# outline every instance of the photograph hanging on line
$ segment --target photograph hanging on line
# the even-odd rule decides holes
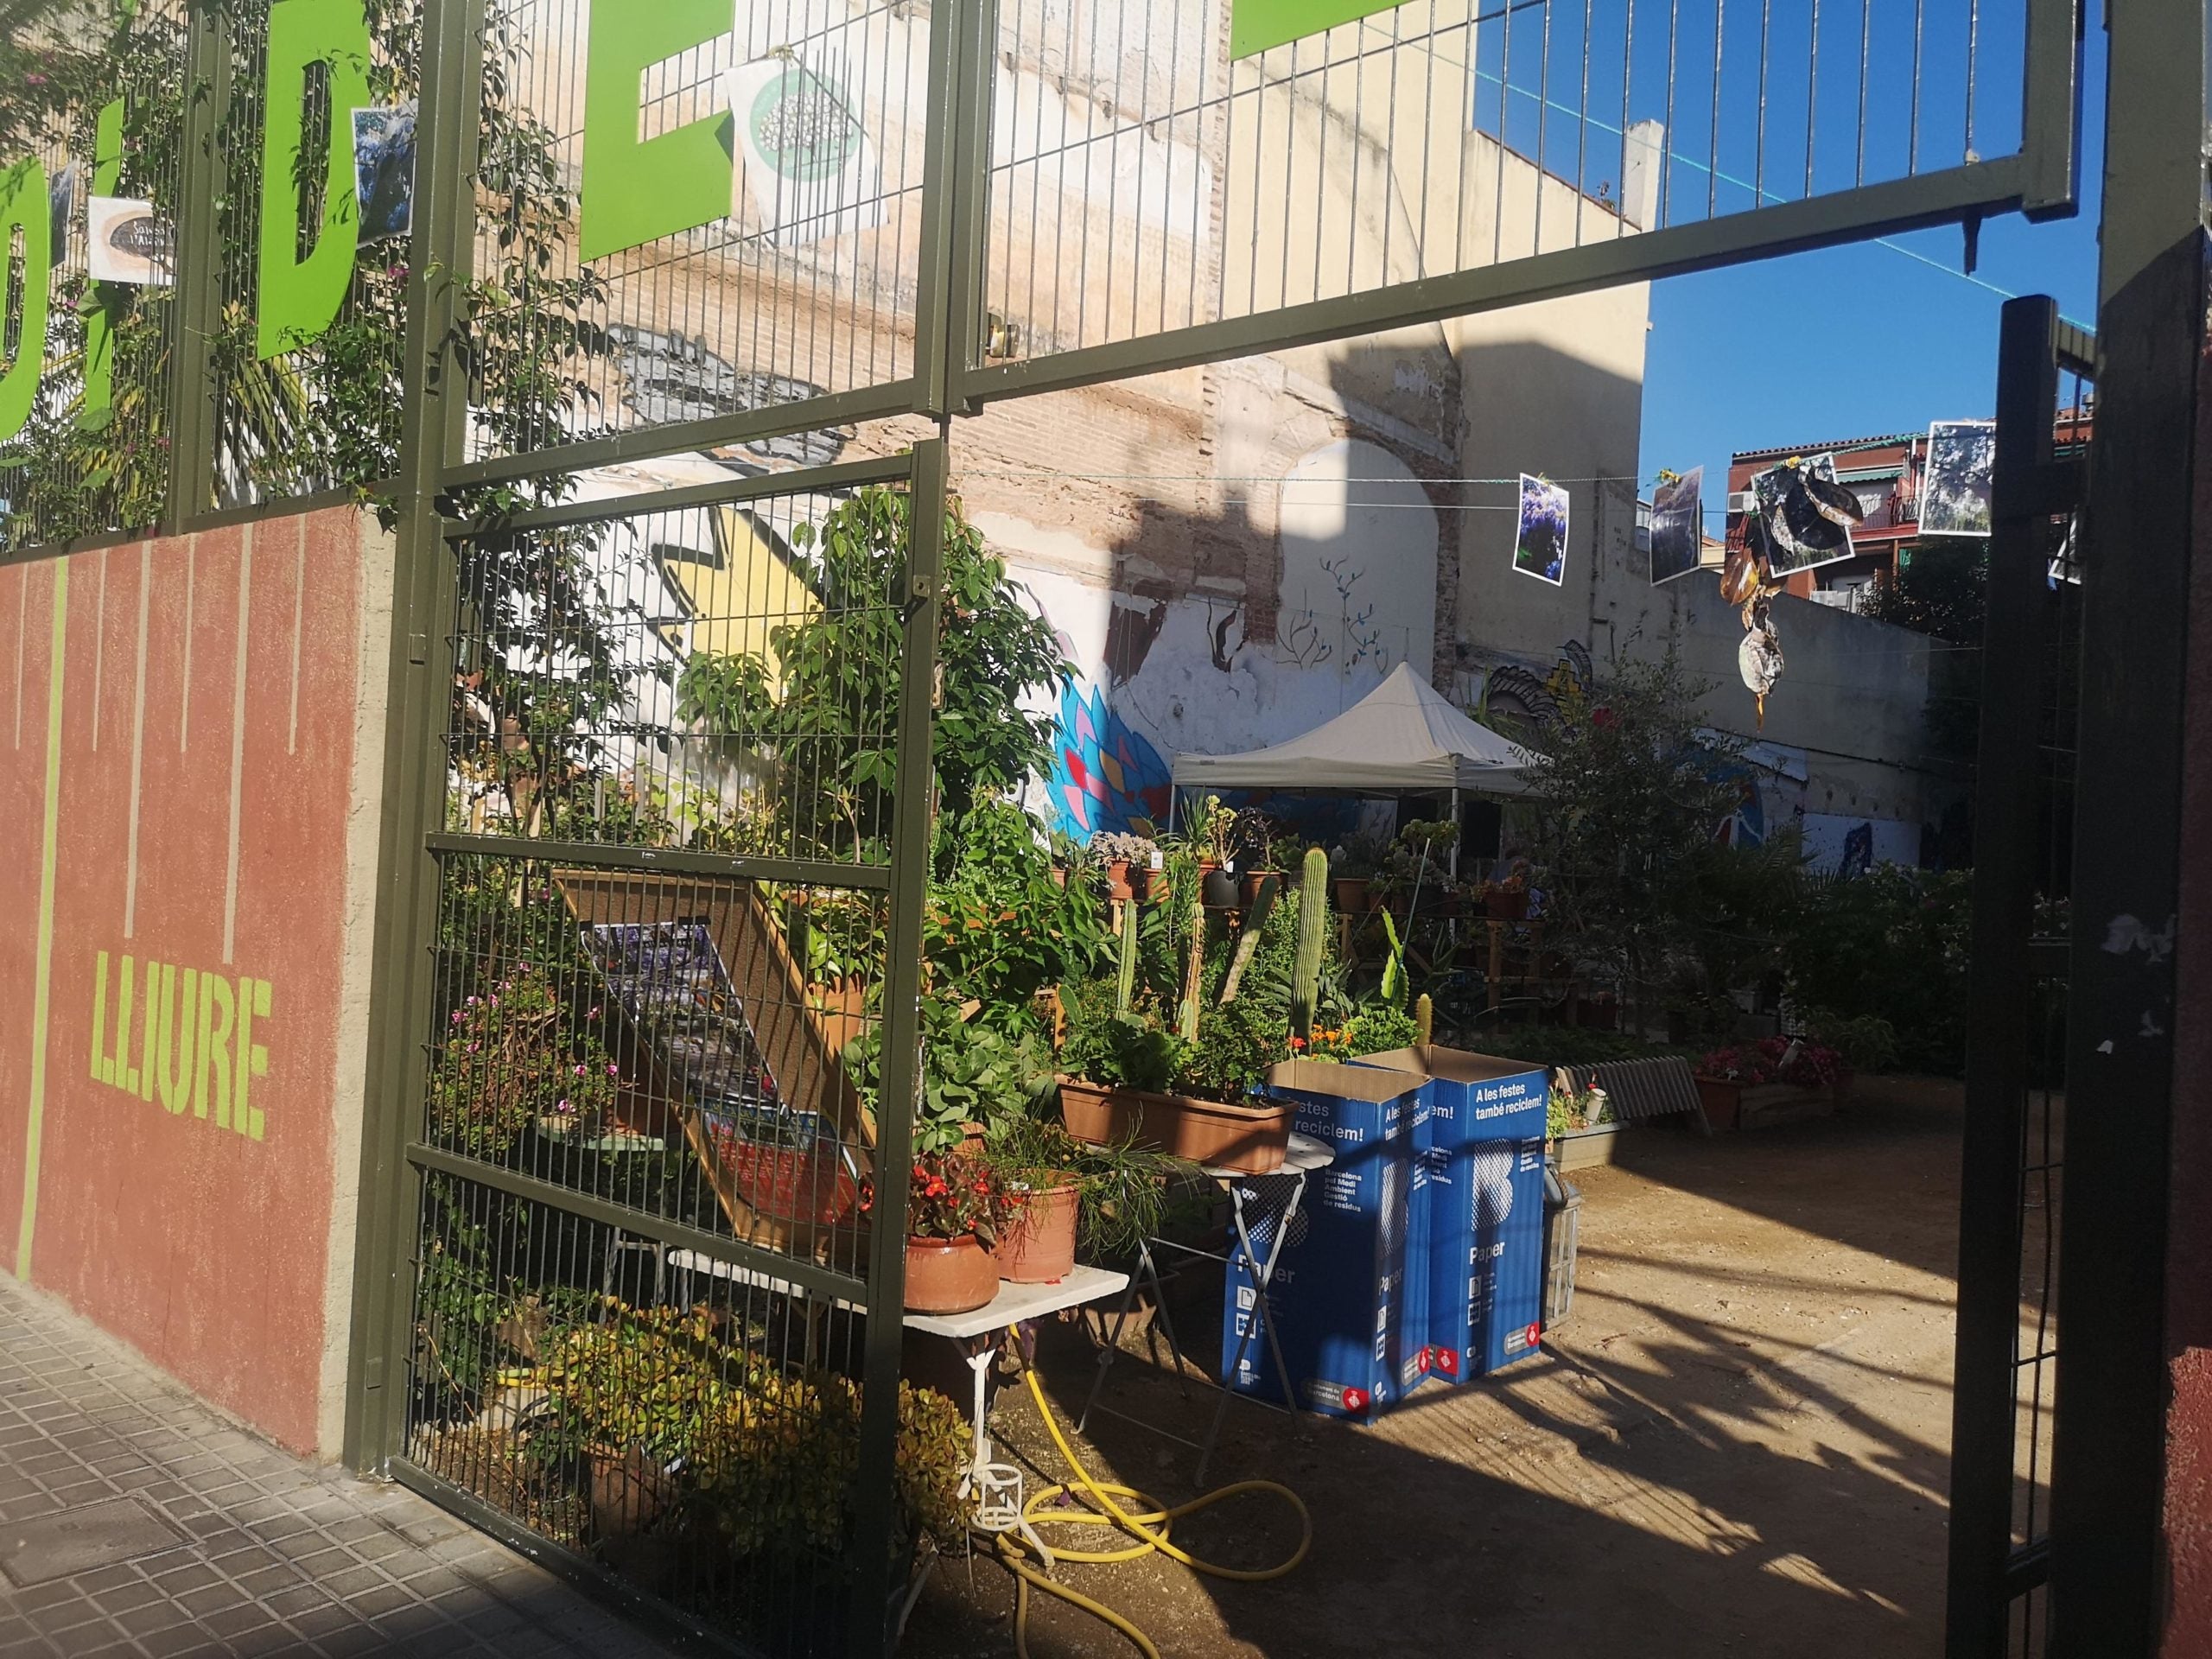
[[[1567,490],[1543,479],[1521,474],[1514,563],[1515,569],[1554,585],[1562,584],[1569,536],[1570,506]]]
[[[157,218],[150,200],[95,195],[89,201],[89,275],[94,282],[145,287],[168,287],[173,281],[175,251],[172,229]]]
[[[1702,467],[1661,482],[1653,493],[1649,531],[1650,579],[1655,587],[1699,569],[1702,546]]]
[[[2079,586],[2082,581],[2079,544],[2079,515],[2077,512],[2054,524],[2051,538],[2054,550],[2048,569],[2049,585],[2055,590],[2062,582]]]
[[[1996,427],[1992,421],[1934,422],[1929,429],[1928,454],[1920,499],[1919,531],[1923,537],[1986,537],[1990,533]]]
[[[1864,510],[1855,495],[1839,483],[1833,453],[1781,463],[1756,475],[1750,482],[1761,524],[1766,534],[1770,573],[1777,578],[1853,557],[1850,525],[1863,520]]]
[[[777,55],[725,70],[722,82],[745,160],[745,176],[760,224],[780,246],[798,246],[875,228],[882,222],[879,169],[839,56],[823,52],[809,66]]]
[[[76,209],[79,174],[79,163],[72,160],[53,175],[49,185],[49,206],[53,268],[58,271],[69,267],[72,257],[70,233]]]
[[[356,194],[359,216],[358,238],[361,244],[408,234],[411,229],[417,108],[410,103],[400,105],[354,108],[352,111],[354,146]]]

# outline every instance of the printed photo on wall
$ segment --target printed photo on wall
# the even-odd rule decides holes
[[[173,283],[174,241],[172,229],[156,218],[152,203],[143,200],[94,196],[89,201],[89,274],[94,282],[145,287],[167,287]]]
[[[1996,436],[1995,423],[1987,420],[1932,423],[1929,432],[1928,456],[1920,502],[1919,531],[1923,537],[1986,537],[1991,531],[1991,497]]]
[[[1562,583],[1569,534],[1570,506],[1567,491],[1540,477],[1521,474],[1514,569],[1557,586]]]
[[[1681,474],[1663,474],[1652,497],[1649,534],[1650,579],[1655,586],[1688,574],[1699,567],[1702,544],[1702,467]]]
[[[780,246],[797,246],[874,228],[882,222],[882,205],[875,151],[863,129],[842,59],[826,52],[805,65],[784,57],[767,57],[724,72],[724,87],[745,160],[745,177],[761,225]]]
[[[1839,483],[1833,454],[1806,459],[1795,457],[1754,476],[1751,485],[1768,546],[1770,574],[1779,578],[1853,556],[1850,527],[1864,519],[1864,508],[1854,493]]]
[[[358,239],[361,243],[407,235],[410,232],[416,149],[416,106],[412,104],[353,109],[357,202],[359,213]]]

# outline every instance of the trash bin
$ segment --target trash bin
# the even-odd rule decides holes
[[[1410,1073],[1422,1078],[1421,1139],[1415,1149],[1426,1172],[1427,1255],[1427,1375],[1446,1382],[1465,1381],[1533,1356],[1539,1349],[1543,1319],[1545,1121],[1549,1090],[1546,1072],[1526,1063],[1433,1046],[1369,1056],[1357,1064]]]
[[[1420,1079],[1357,1066],[1296,1060],[1271,1068],[1266,1092],[1294,1106],[1294,1130],[1331,1145],[1336,1162],[1309,1175],[1301,1208],[1285,1236],[1268,1300],[1295,1400],[1308,1409],[1363,1421],[1377,1414],[1420,1380],[1419,1357],[1427,1344],[1422,1308],[1411,1305],[1406,1285],[1412,1210],[1412,1129]],[[1265,1398],[1285,1397],[1264,1336],[1255,1325],[1258,1292],[1252,1274],[1239,1264],[1228,1273],[1224,1305],[1224,1365],[1249,1331],[1251,1338],[1226,1386]],[[1290,1176],[1236,1177],[1255,1249],[1264,1260],[1293,1186]]]
[[[1568,1316],[1573,1300],[1580,1214],[1583,1198],[1581,1189],[1562,1180],[1557,1168],[1548,1164],[1545,1173],[1545,1254],[1547,1265],[1542,1319],[1546,1329],[1556,1326]]]

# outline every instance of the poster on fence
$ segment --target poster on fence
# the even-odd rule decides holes
[[[1923,537],[1987,537],[1992,525],[1992,493],[1996,435],[1995,423],[1988,420],[1932,423],[1920,503],[1919,531]]]
[[[779,1103],[776,1082],[760,1052],[745,1008],[703,920],[592,925],[585,931],[586,949],[601,978],[645,1039],[652,1044],[669,1077],[687,1100],[773,1110]]]
[[[174,282],[174,238],[171,229],[156,217],[150,200],[98,196],[89,198],[89,274],[94,282],[143,287],[168,287]]]
[[[1543,478],[1521,474],[1514,562],[1515,569],[1556,586],[1562,584],[1569,536],[1570,505],[1567,492]]]
[[[401,105],[358,108],[352,110],[357,200],[359,213],[358,239],[362,245],[410,232],[416,152],[416,106],[411,103]]]
[[[1699,569],[1702,545],[1702,467],[1681,474],[1664,476],[1653,493],[1649,531],[1650,579],[1655,587]]]
[[[880,172],[874,147],[866,135],[842,58],[824,52],[809,64],[775,55],[726,70],[724,87],[745,162],[745,176],[760,224],[780,246],[798,246],[875,228],[882,222]]]

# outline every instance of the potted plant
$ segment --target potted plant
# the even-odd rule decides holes
[[[1332,854],[1331,861],[1334,899],[1337,909],[1354,916],[1364,915],[1374,907],[1370,901],[1370,885],[1382,867],[1384,849],[1376,837],[1363,834],[1351,836]]]
[[[430,1080],[428,1123],[433,1145],[499,1162],[510,1158],[526,1128],[554,1140],[590,1139],[601,1134],[614,1109],[620,1070],[596,1036],[580,1029],[544,970],[525,963],[452,1009]],[[601,1011],[594,1006],[584,1018],[594,1020]]]
[[[1255,809],[1248,809],[1236,816],[1234,834],[1239,904],[1248,911],[1257,903],[1263,883],[1271,876],[1280,882],[1285,873],[1274,865],[1273,826],[1267,816]]]
[[[1832,1110],[1836,1096],[1850,1082],[1850,1070],[1834,1049],[1802,1039],[1777,1036],[1710,1051],[1694,1067],[1707,1122],[1715,1129],[1761,1127],[1801,1116],[1823,1115]]]
[[[1078,995],[1060,1059],[1059,1095],[1063,1120],[1074,1138],[1091,1145],[1156,1151],[1196,1164],[1263,1173],[1280,1167],[1287,1143],[1291,1110],[1285,1103],[1249,1100],[1273,1060],[1287,1056],[1287,1029],[1270,1033],[1249,1008],[1239,1013],[1237,1003],[1205,1012],[1196,1043],[1168,1030],[1149,1006],[1119,1014],[1093,995]]]
[[[1003,1178],[982,1154],[963,1148],[956,1152],[924,1154],[913,1165],[908,1198],[906,1305],[908,1312],[935,1314],[963,1313],[985,1306],[996,1295],[1000,1276],[992,1252],[1013,1214],[1016,1203]],[[863,1191],[862,1210],[872,1210],[874,1192]]]
[[[1226,870],[1231,856],[1237,814],[1221,804],[1217,797],[1208,796],[1194,813],[1190,831],[1191,846],[1197,860],[1204,905],[1217,909],[1235,908],[1238,898],[1235,880]]]
[[[1146,837],[1122,832],[1102,832],[1093,837],[1089,849],[1090,861],[1104,872],[1110,898],[1122,902],[1135,897],[1132,884],[1133,872],[1140,868],[1148,873],[1158,849]]]
[[[1547,1131],[1552,1160],[1561,1170],[1613,1163],[1616,1138],[1620,1128],[1605,1090],[1593,1085],[1580,1087],[1573,1071],[1563,1067],[1554,1074],[1548,1106]]]

